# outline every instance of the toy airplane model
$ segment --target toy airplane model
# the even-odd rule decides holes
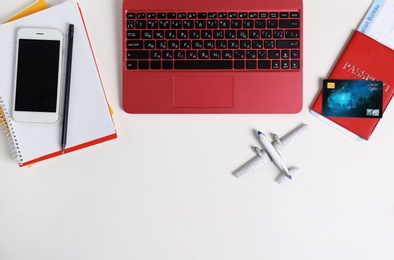
[[[287,168],[280,154],[285,150],[299,138],[308,128],[308,124],[302,124],[284,136],[280,139],[276,134],[273,134],[274,139],[271,143],[268,139],[262,132],[258,131],[258,136],[261,142],[264,147],[264,149],[255,148],[257,155],[234,172],[233,174],[235,177],[239,177],[246,173],[255,169],[265,164],[271,159],[276,166],[281,170],[281,173],[277,180],[278,183],[281,184],[289,180],[292,180],[295,175],[301,170],[296,167]]]

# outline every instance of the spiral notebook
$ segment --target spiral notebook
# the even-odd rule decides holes
[[[16,33],[19,28],[24,27],[58,28],[66,35],[68,25],[71,23],[75,25],[73,62],[69,110],[67,147],[65,153],[70,152],[113,139],[117,138],[116,130],[108,104],[83,20],[82,13],[77,3],[67,2],[0,26],[0,84],[0,124],[6,133],[12,153],[19,165],[24,166],[57,156],[62,154],[60,145],[62,124],[62,117],[54,124],[21,123],[14,121],[10,114],[12,103],[14,75],[14,68],[16,45]],[[64,88],[62,83],[62,93]]]

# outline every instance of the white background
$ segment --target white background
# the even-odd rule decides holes
[[[114,119],[119,137],[115,140],[39,163],[29,168],[19,168],[14,163],[4,135],[0,135],[0,260],[134,259],[159,260],[176,260],[197,259],[205,260],[320,259],[394,259],[394,181],[392,148],[394,144],[394,106],[390,105],[369,142],[358,143],[313,117],[308,110],[319,89],[321,81],[327,75],[352,32],[358,26],[371,4],[372,0],[304,0],[304,106],[301,113],[294,115],[131,115],[124,112],[121,106],[121,0],[79,0],[108,98],[115,112]],[[280,171],[271,163],[238,179],[231,174],[236,168],[255,155],[251,147],[259,144],[254,134],[256,130],[285,134],[301,123],[307,123],[311,128],[283,156],[289,166],[297,165],[303,169],[293,182],[280,187],[274,180]],[[0,0],[0,21],[4,20],[33,1]],[[61,0],[47,0],[49,5],[65,2]]]

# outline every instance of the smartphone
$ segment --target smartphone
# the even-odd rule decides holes
[[[57,29],[37,28],[20,28],[17,33],[16,64],[15,73],[14,100],[12,113],[15,121],[22,122],[47,123],[55,123],[59,118],[59,107],[62,64],[63,42],[63,35],[62,31]]]

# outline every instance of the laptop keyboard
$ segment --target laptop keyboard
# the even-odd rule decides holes
[[[298,11],[291,12],[272,11],[268,12],[136,12],[125,12],[126,29],[125,33],[126,59],[126,70],[235,70],[260,71],[264,70],[275,71],[291,71],[300,70],[300,15]]]

